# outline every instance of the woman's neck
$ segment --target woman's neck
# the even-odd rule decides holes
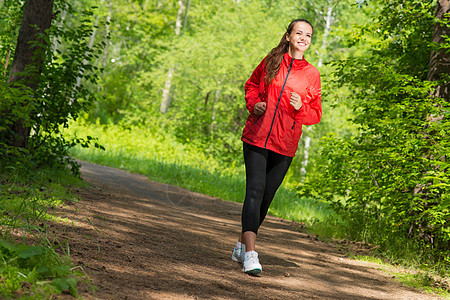
[[[303,60],[303,54],[305,53],[298,51],[294,51],[290,49],[288,51],[289,56],[292,58],[299,60]]]

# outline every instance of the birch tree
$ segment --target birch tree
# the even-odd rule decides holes
[[[97,33],[97,29],[100,21],[100,16],[98,13],[94,21],[92,33],[89,39],[88,46],[88,52],[92,48],[95,42],[96,37]],[[75,89],[77,89],[81,84],[81,80],[83,76],[82,72],[76,79]],[[100,4],[100,8],[103,5],[104,1],[105,0],[101,0]],[[86,64],[88,60],[84,59],[82,64]]]
[[[160,112],[164,114],[168,111],[170,104],[171,99],[170,96],[170,90],[172,85],[172,81],[173,75],[175,71],[175,66],[171,66],[169,69],[167,76],[167,79],[164,86],[162,93],[162,99],[160,107]],[[179,8],[178,10],[175,31],[175,39],[179,36],[180,36],[182,24],[183,13],[184,9],[184,5],[182,0],[178,1]],[[188,8],[186,6],[186,16],[187,14],[187,10]]]
[[[450,20],[449,14],[450,12],[450,1],[446,0],[439,0],[436,6],[435,15],[436,19],[445,22],[436,22],[433,31],[433,42],[438,45],[441,45],[445,43],[445,37],[450,37],[450,30],[448,24]],[[450,55],[448,49],[444,48],[439,50],[433,50],[430,57],[430,64],[426,80],[433,81],[444,79],[441,76],[450,74]],[[436,86],[435,95],[436,97],[443,98],[449,101],[449,97],[450,81],[447,80],[447,83]]]
[[[108,41],[110,33],[110,25],[112,17],[112,0],[109,0],[108,5],[108,13],[106,21],[105,32],[105,36],[104,41],[105,45],[103,59],[102,66],[105,67],[106,65],[107,60],[108,56]]]
[[[323,34],[322,39],[320,50],[318,53],[319,55],[319,60],[317,65],[319,68],[323,66],[324,54],[326,50],[327,44],[328,39],[334,19],[333,8],[333,0],[328,0],[328,5],[326,8],[326,13],[324,18],[325,22],[325,26]]]
[[[318,53],[319,58],[317,66],[319,68],[323,66],[324,56],[327,47],[327,43],[331,30],[332,25],[334,20],[333,5],[334,5],[333,0],[328,0],[328,4],[325,10],[326,12],[324,17],[325,25],[324,31],[322,36],[322,40],[320,49]],[[311,138],[310,133],[312,129],[312,126],[307,126],[304,132],[302,137],[304,141],[303,157],[301,165],[300,174],[301,182],[305,182],[308,162],[309,158],[309,154],[311,142]]]

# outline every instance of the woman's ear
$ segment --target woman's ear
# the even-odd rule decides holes
[[[286,32],[285,37],[287,42],[290,42],[289,34],[287,33]]]

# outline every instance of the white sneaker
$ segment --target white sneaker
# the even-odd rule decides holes
[[[245,252],[243,263],[243,272],[247,273],[248,274],[260,274],[262,271],[262,267],[260,263],[259,264],[258,253],[255,251],[247,251],[249,252]]]
[[[244,258],[246,248],[245,244],[241,244],[241,246],[240,247],[236,246],[233,251],[232,257],[232,260],[237,262],[242,263]]]

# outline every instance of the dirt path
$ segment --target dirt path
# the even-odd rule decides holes
[[[69,239],[72,260],[83,268],[97,288],[94,293],[82,284],[80,290],[82,296],[87,299],[438,299],[403,286],[376,269],[373,265],[354,261],[345,257],[333,245],[320,242],[304,233],[299,233],[295,223],[268,216],[260,231],[258,239],[258,249],[263,267],[262,277],[252,277],[242,273],[240,265],[230,259],[233,248],[240,229],[240,216],[241,204],[228,202],[195,193],[176,187],[150,181],[144,177],[119,170],[82,162],[82,174],[86,180],[93,184],[93,188],[79,191],[80,201],[58,210],[58,214],[74,220],[73,224],[57,225],[54,231]]]

